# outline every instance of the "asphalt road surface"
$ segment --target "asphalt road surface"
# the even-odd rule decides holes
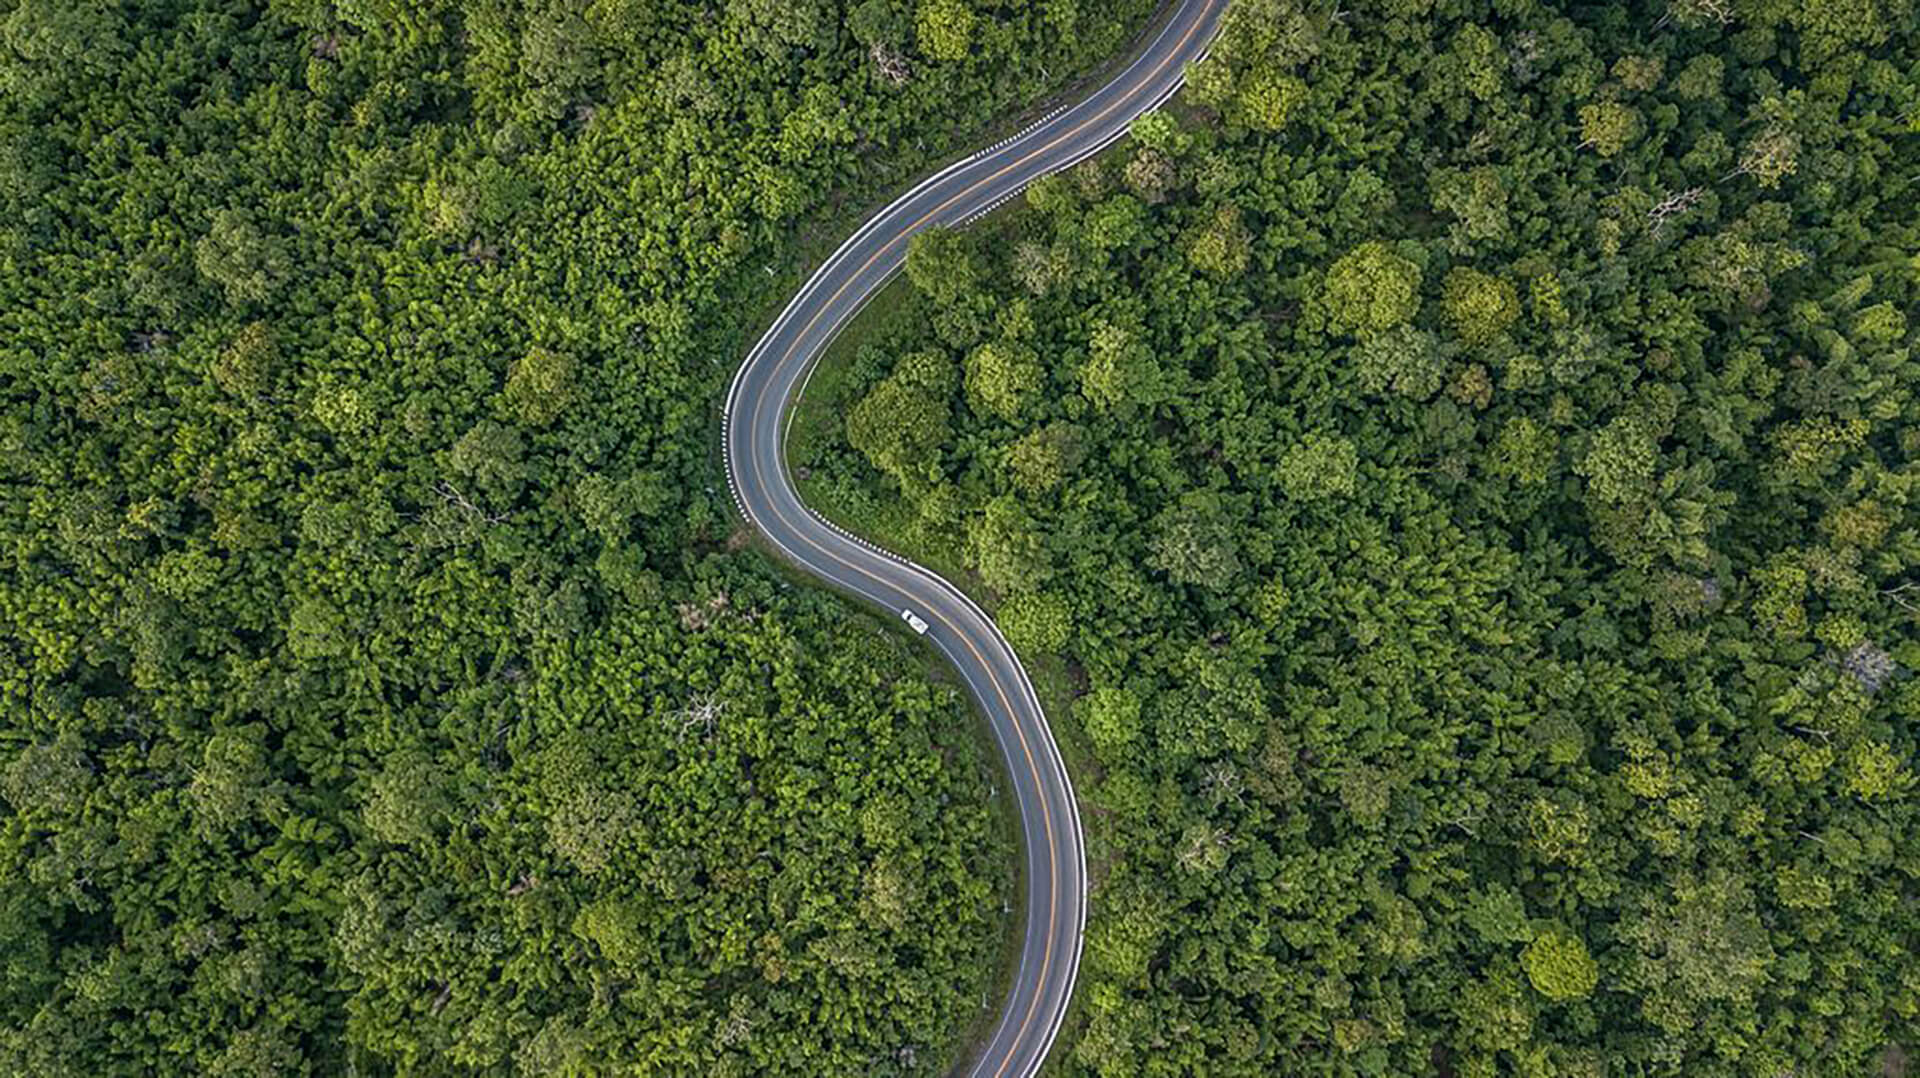
[[[927,570],[841,531],[802,505],[784,459],[786,413],[807,373],[842,326],[903,267],[909,238],[924,228],[961,225],[1017,194],[1036,179],[1085,159],[1125,135],[1132,120],[1165,102],[1182,84],[1185,64],[1204,55],[1228,0],[1182,0],[1167,23],[1123,71],[1084,99],[1023,132],[938,172],[880,211],[820,266],[749,354],[724,403],[724,442],[730,486],[743,513],[784,557],[831,586],[882,606],[894,618],[909,610],[929,626],[925,634],[955,666],[990,724],[1004,757],[1025,848],[1024,937],[1011,987],[989,1040],[966,1074],[1008,1078],[1037,1074],[1054,1042],[1071,1000],[1082,948],[1087,898],[1081,829],[1070,779],[1024,668],[990,617],[955,587]]]

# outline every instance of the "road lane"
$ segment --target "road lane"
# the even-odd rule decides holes
[[[994,731],[1020,817],[1025,859],[1024,936],[1012,983],[992,1034],[967,1073],[995,1078],[1033,1075],[1044,1062],[1070,1004],[1083,942],[1087,896],[1081,831],[1072,784],[1025,670],[991,618],[958,589],[928,570],[852,536],[805,508],[785,464],[785,417],[798,388],[840,328],[903,267],[910,236],[931,227],[963,224],[1018,193],[1036,179],[1085,159],[1124,135],[1133,119],[1164,102],[1179,88],[1186,64],[1204,54],[1227,0],[1183,0],[1163,28],[1124,70],[1089,96],[1000,144],[946,167],[877,213],[817,269],[749,354],[727,395],[722,426],[729,482],[739,508],[781,555],[832,586],[881,606],[894,616],[909,608],[929,623],[927,637],[951,661]]]

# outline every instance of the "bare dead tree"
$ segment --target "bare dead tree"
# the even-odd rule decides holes
[[[490,525],[505,523],[511,516],[507,513],[492,514],[479,507],[449,482],[443,479],[437,483],[433,489],[444,501],[464,511],[472,517]]]
[[[1525,31],[1511,37],[1508,52],[1509,67],[1515,80],[1523,84],[1531,81],[1537,73],[1537,65],[1543,56],[1538,33],[1531,31]]]
[[[1671,0],[1665,15],[1653,26],[1656,31],[1675,21],[1679,21],[1684,26],[1698,26],[1712,23],[1723,26],[1731,23],[1733,16],[1731,0]]]
[[[1445,821],[1451,826],[1458,828],[1470,837],[1477,838],[1477,832],[1473,829],[1484,817],[1486,808],[1479,806],[1474,806],[1455,814]]]
[[[879,76],[891,86],[902,86],[909,80],[911,73],[910,65],[898,51],[883,41],[875,41],[871,47],[869,55]]]
[[[1203,787],[1214,807],[1230,801],[1237,806],[1242,803],[1243,783],[1236,769],[1229,762],[1220,761],[1209,767],[1203,778]]]
[[[1859,687],[1869,694],[1876,694],[1897,672],[1898,666],[1889,652],[1869,641],[1862,641],[1832,660],[1841,670],[1851,677]]]
[[[1181,866],[1190,871],[1197,871],[1206,867],[1208,861],[1216,855],[1223,854],[1231,843],[1231,837],[1225,829],[1205,827],[1189,831],[1189,837],[1177,854],[1177,859]]]
[[[1694,187],[1669,196],[1648,210],[1648,220],[1650,232],[1655,235],[1659,235],[1669,221],[1686,213],[1696,206],[1704,194],[1704,188]]]
[[[729,1015],[719,1030],[716,1039],[722,1047],[746,1043],[752,1032],[754,1023],[744,1003],[745,997],[736,997],[729,1009]]]
[[[492,266],[498,263],[501,252],[500,245],[484,241],[476,235],[470,242],[463,256],[467,264]]]
[[[710,736],[724,710],[725,704],[716,693],[710,692],[693,696],[686,707],[671,714],[668,718],[669,727],[676,740],[684,740],[691,732],[702,738]]]
[[[703,603],[684,602],[676,605],[676,610],[680,617],[683,628],[690,632],[703,631],[717,622],[730,609],[730,596],[725,592],[718,592]]]

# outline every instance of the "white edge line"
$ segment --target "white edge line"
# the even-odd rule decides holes
[[[831,522],[796,497],[802,512],[857,545],[906,568],[938,590],[948,593],[992,631],[988,637],[1004,649],[1018,675],[1020,691],[1045,730],[1045,749],[1064,787],[1080,881],[1079,923],[1074,936],[1074,959],[1068,966],[1064,999],[1072,1000],[1083,953],[1090,892],[1085,867],[1084,833],[1078,807],[1078,795],[1025,666],[996,623],[965,591],[910,559],[876,545]],[[722,406],[723,462],[735,504],[749,524],[758,524],[740,494],[734,473],[728,433],[736,401],[747,374],[797,308],[813,294],[841,258],[897,210],[949,176],[1024,140],[1089,99],[1059,106],[1017,134],[949,164],[879,210],[820,263],[756,343],[736,372]],[[1022,192],[1037,180],[1075,166],[1127,136],[1135,120],[1161,107],[1184,86],[1185,68],[1182,64],[1167,87],[1110,133],[1054,166],[1037,174],[988,206],[963,218],[955,227],[964,227]],[[1065,1019],[1067,1007],[1056,1011],[1035,1063],[1044,1063]],[[791,404],[802,395],[817,364],[817,356],[783,407],[788,409],[788,431],[792,420]],[[833,337],[862,310],[877,288],[833,327]],[[794,562],[804,561],[763,527],[759,529]],[[1201,63],[1211,54],[1211,40],[1187,63]],[[1143,59],[1175,25],[1171,22],[1142,54]],[[786,468],[783,443],[780,463]]]

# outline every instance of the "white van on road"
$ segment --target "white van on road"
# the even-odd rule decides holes
[[[917,634],[924,635],[928,630],[929,624],[909,609],[902,609],[901,614],[903,619]]]

